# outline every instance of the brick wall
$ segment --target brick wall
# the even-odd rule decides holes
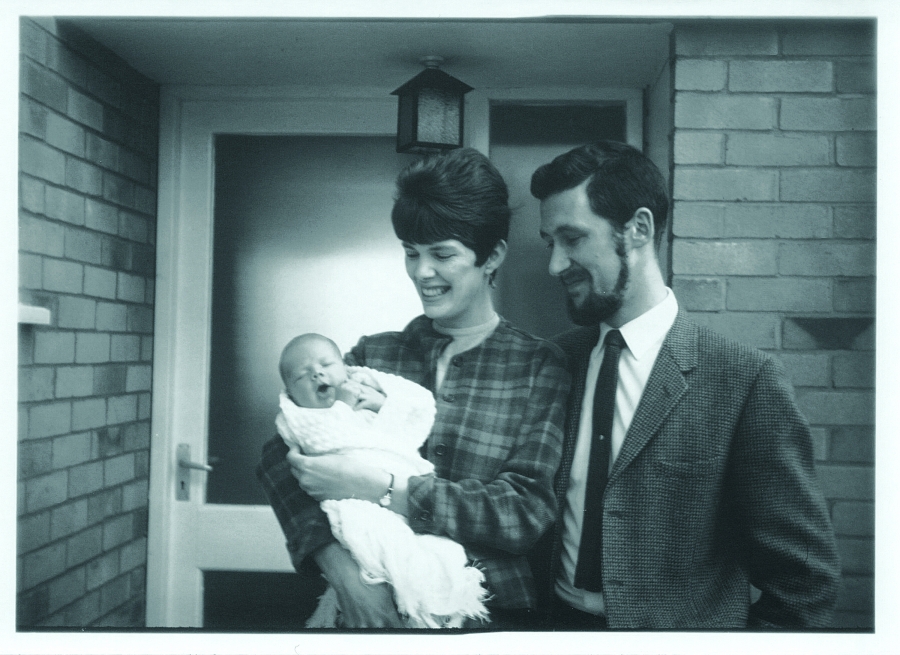
[[[719,22],[680,24],[675,29],[675,72],[672,283],[682,305],[700,321],[725,334],[779,355],[795,384],[799,403],[812,425],[819,473],[838,537],[844,575],[834,622],[835,627],[873,627],[874,493],[874,431],[875,129],[874,34],[870,23],[846,22],[765,22],[756,24]]]
[[[20,300],[51,309],[51,325],[22,325],[19,330],[19,395],[17,624],[21,630],[34,626],[143,626],[150,428],[150,403],[155,249],[154,245],[159,88],[92,40],[51,19],[22,19],[20,89]]]

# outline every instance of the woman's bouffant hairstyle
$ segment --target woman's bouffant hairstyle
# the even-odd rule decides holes
[[[531,194],[540,201],[551,195],[574,188],[590,178],[586,191],[592,211],[597,215],[609,219],[620,232],[640,207],[648,208],[653,214],[656,246],[660,243],[667,218],[669,202],[664,178],[654,163],[636,148],[616,141],[603,140],[576,148],[559,156],[536,170],[532,177]]]
[[[414,162],[401,172],[397,180],[395,202],[391,216],[395,233],[399,239],[413,244],[426,245],[454,238],[476,253],[476,266],[482,266],[497,243],[508,238],[511,211],[508,204],[509,196],[507,186],[501,175],[487,157],[472,148],[462,148]]]

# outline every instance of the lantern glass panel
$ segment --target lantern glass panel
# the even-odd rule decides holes
[[[458,94],[439,89],[425,88],[419,91],[418,132],[417,141],[422,143],[456,145],[460,144],[460,102]]]

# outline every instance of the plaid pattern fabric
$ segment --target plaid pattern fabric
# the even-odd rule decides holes
[[[565,401],[569,383],[562,353],[554,344],[529,336],[503,321],[482,344],[451,359],[440,393],[436,394],[437,417],[422,454],[435,465],[435,475],[409,478],[409,524],[415,532],[444,535],[462,544],[473,561],[485,572],[487,587],[493,598],[489,605],[506,608],[533,607],[535,598],[532,576],[524,554],[555,520],[556,506],[552,483],[561,455]],[[283,457],[287,450],[276,438],[266,444],[257,473],[286,535],[289,552],[298,571],[309,553],[332,540],[327,520],[314,501],[300,490]],[[345,358],[349,365],[362,365],[402,376],[433,391],[437,358],[451,338],[433,331],[430,320],[420,315],[404,331],[363,337]]]
[[[809,427],[796,405],[791,388],[777,360],[767,354],[726,339],[690,321],[680,312],[662,347],[610,477],[604,498],[603,580],[608,622],[611,628],[673,629],[763,627],[827,627],[836,597],[840,567],[827,508],[816,479]],[[555,340],[568,355],[573,381],[569,401],[563,459],[555,484],[558,502],[564,502],[577,432],[589,354],[599,336],[598,326],[570,331]],[[540,570],[541,605],[552,591],[561,552],[561,521],[533,555]],[[748,583],[763,591],[759,600],[750,606]]]

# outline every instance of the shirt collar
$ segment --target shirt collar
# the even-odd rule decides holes
[[[655,345],[662,341],[674,323],[678,310],[678,303],[672,291],[667,287],[666,297],[654,307],[618,328],[629,350],[634,358],[639,360]],[[603,343],[606,335],[612,328],[605,323],[601,323],[599,343]]]

